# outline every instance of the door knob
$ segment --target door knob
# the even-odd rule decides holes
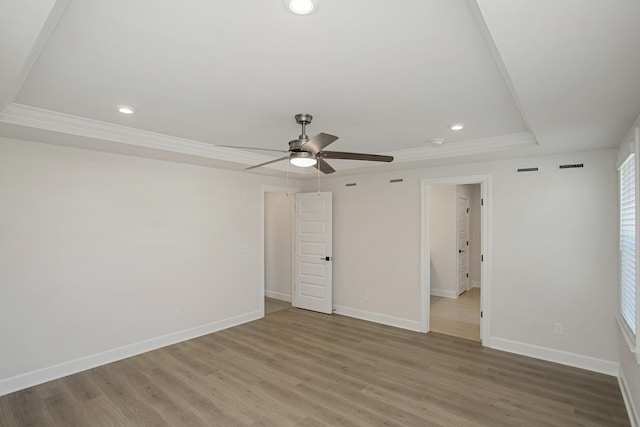
[[[458,253],[463,253],[464,251],[463,250],[459,249]]]

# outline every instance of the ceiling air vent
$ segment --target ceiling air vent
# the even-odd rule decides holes
[[[392,179],[391,178],[390,183],[396,183],[403,182],[403,179]]]
[[[571,164],[559,165],[559,169],[564,169],[579,168],[583,168],[585,164],[581,163],[576,163],[578,164]]]
[[[518,167],[517,172],[536,172],[540,169],[537,167],[531,167],[529,168],[519,168]]]
[[[358,184],[356,183],[346,183],[345,186],[348,187],[354,187]]]

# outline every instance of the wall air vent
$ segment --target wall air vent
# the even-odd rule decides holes
[[[536,172],[540,169],[537,167],[531,167],[529,168],[519,168],[518,167],[517,172]]]
[[[571,164],[559,165],[559,169],[564,169],[579,168],[583,168],[584,166],[583,162],[578,164]]]
[[[389,183],[396,183],[403,182],[403,179],[393,179],[389,181],[391,182]]]
[[[354,187],[358,184],[356,183],[346,183],[345,186],[348,187]]]

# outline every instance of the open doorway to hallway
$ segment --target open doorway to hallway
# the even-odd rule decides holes
[[[480,184],[466,184],[462,185],[430,185],[429,225],[430,245],[430,330],[436,332],[477,341],[481,341],[481,228],[481,191]]]
[[[292,226],[293,222],[292,209],[293,194],[285,192],[264,192],[264,256],[265,260],[264,267],[264,282],[265,286],[264,293],[265,297],[264,306],[265,315],[291,307],[292,289]]]

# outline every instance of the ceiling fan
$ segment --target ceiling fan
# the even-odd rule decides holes
[[[317,169],[325,174],[335,173],[335,169],[323,159],[336,159],[359,160],[385,162],[389,162],[393,161],[393,156],[333,151],[326,151],[323,149],[339,138],[331,134],[321,133],[311,138],[306,135],[306,127],[311,121],[313,117],[309,114],[297,114],[295,117],[296,122],[302,126],[302,131],[300,137],[289,142],[289,148],[287,151],[281,150],[276,150],[253,147],[228,146],[222,145],[222,147],[248,149],[280,152],[289,154],[287,156],[245,168],[245,170],[249,170],[287,159],[295,166],[302,167],[308,167],[315,166]]]

